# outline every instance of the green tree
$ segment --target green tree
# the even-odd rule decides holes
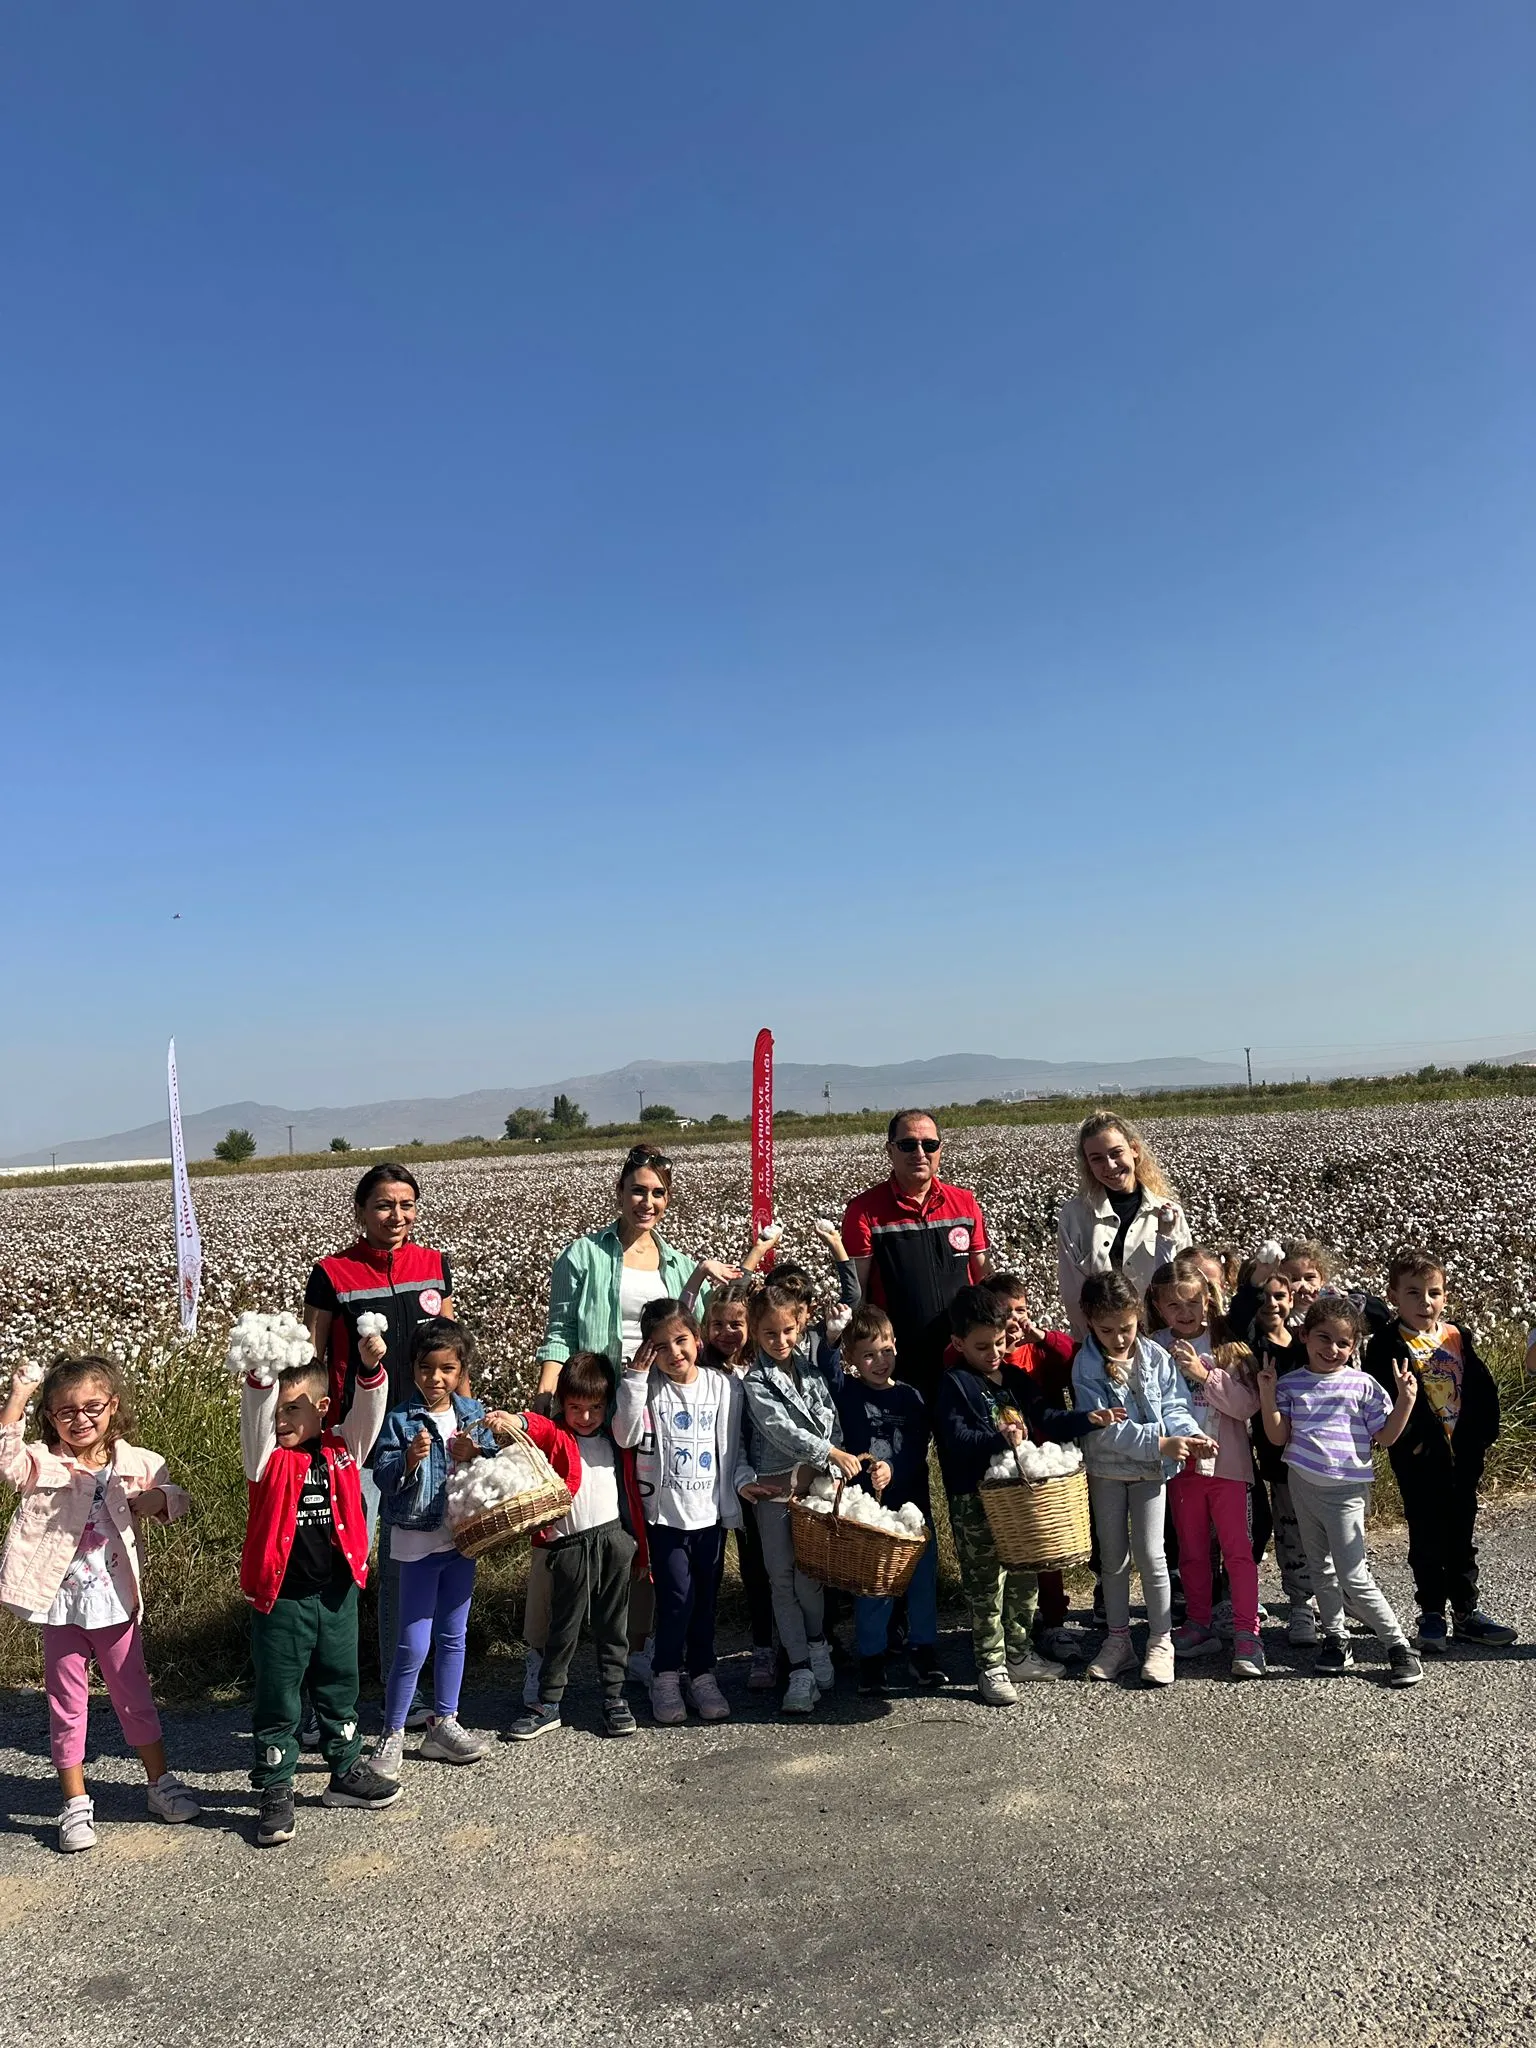
[[[516,1108],[508,1114],[505,1120],[505,1131],[508,1139],[533,1139],[543,1134],[547,1121],[545,1112],[539,1107]]]
[[[214,1146],[214,1157],[229,1163],[241,1163],[253,1156],[257,1149],[255,1137],[246,1129],[232,1128]]]
[[[556,1094],[549,1116],[551,1128],[564,1134],[570,1134],[586,1128],[588,1121],[587,1113],[564,1093]]]
[[[645,1106],[641,1111],[639,1120],[643,1124],[677,1123],[678,1114],[671,1106],[657,1103]]]
[[[708,1123],[710,1127],[718,1127],[730,1124],[733,1120],[727,1115],[723,1113],[716,1113],[709,1116]]]
[[[343,1136],[332,1137],[329,1148],[332,1153],[346,1153],[352,1150],[351,1142]]]

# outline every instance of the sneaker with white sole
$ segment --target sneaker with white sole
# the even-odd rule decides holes
[[[406,1715],[404,1726],[408,1732],[418,1732],[428,1727],[434,1717],[433,1709],[418,1695],[414,1696]]]
[[[1292,1604],[1287,1627],[1287,1640],[1289,1645],[1296,1647],[1313,1647],[1319,1643],[1319,1633],[1316,1615],[1310,1605],[1298,1602]]]
[[[372,1810],[385,1808],[400,1798],[403,1789],[399,1783],[384,1777],[360,1757],[345,1773],[333,1773],[320,1798],[326,1806],[356,1807]]]
[[[1502,1648],[1511,1646],[1517,1639],[1517,1631],[1509,1625],[1500,1623],[1482,1611],[1475,1609],[1465,1613],[1457,1613],[1454,1618],[1454,1634],[1456,1642],[1466,1642],[1489,1648]]]
[[[523,1707],[532,1709],[538,1706],[543,1658],[542,1652],[530,1648],[525,1650],[525,1669],[521,1696]]]
[[[1449,1642],[1449,1634],[1445,1616],[1442,1612],[1438,1614],[1422,1612],[1418,1617],[1414,1641],[1421,1655],[1446,1656]]]
[[[1149,1639],[1141,1667],[1142,1684],[1165,1689],[1173,1684],[1176,1676],[1174,1645],[1171,1634]]]
[[[777,1653],[771,1645],[754,1647],[748,1679],[748,1689],[757,1692],[774,1690],[777,1680]]]
[[[1420,1683],[1423,1677],[1423,1668],[1418,1656],[1407,1642],[1403,1641],[1389,1645],[1388,1656],[1390,1671],[1388,1686],[1397,1689],[1409,1688]]]
[[[404,1742],[404,1729],[386,1729],[374,1746],[370,1760],[373,1769],[382,1777],[394,1781],[399,1779],[403,1766]]]
[[[185,1783],[167,1770],[161,1777],[147,1786],[147,1804],[149,1812],[157,1819],[172,1824],[181,1824],[199,1817],[202,1811],[200,1804]]]
[[[685,1680],[684,1689],[687,1703],[703,1722],[716,1723],[730,1717],[730,1707],[719,1686],[714,1671],[698,1674]]]
[[[275,1846],[291,1840],[295,1831],[294,1797],[292,1780],[267,1785],[261,1795],[256,1840],[259,1847]]]
[[[1237,1682],[1265,1677],[1267,1666],[1263,1649],[1258,1635],[1235,1634],[1229,1675]]]
[[[831,1648],[825,1638],[808,1642],[808,1655],[812,1674],[819,1692],[830,1695],[835,1686],[835,1674]]]
[[[486,1745],[483,1739],[468,1732],[453,1714],[432,1718],[418,1754],[424,1759],[458,1765],[469,1765],[482,1760],[486,1753]]]
[[[676,1670],[655,1672],[650,1682],[650,1703],[653,1719],[658,1726],[677,1726],[686,1722],[687,1712],[682,1692],[681,1674]]]
[[[59,1841],[60,1850],[65,1853],[76,1853],[91,1850],[97,1845],[94,1824],[94,1802],[88,1795],[81,1794],[71,1798],[65,1802],[58,1819]]]
[[[1199,1658],[1216,1655],[1222,1647],[1220,1636],[1213,1627],[1203,1627],[1196,1623],[1187,1621],[1173,1632],[1173,1645],[1177,1657]]]
[[[811,1714],[821,1697],[812,1671],[808,1665],[791,1669],[780,1709],[784,1714],[802,1716]]]
[[[1048,1682],[1059,1679],[1064,1675],[1064,1666],[1045,1658],[1032,1649],[1025,1657],[1018,1659],[1008,1659],[1006,1667],[1007,1676],[1016,1688],[1019,1684]]]
[[[560,1703],[536,1703],[513,1721],[508,1731],[510,1738],[519,1741],[533,1740],[548,1733],[559,1731],[562,1725]]]
[[[1096,1656],[1088,1665],[1087,1676],[1096,1681],[1114,1681],[1136,1664],[1136,1655],[1128,1633],[1112,1633],[1108,1635]]]
[[[1002,1708],[1018,1705],[1018,1695],[1006,1666],[998,1666],[981,1671],[978,1676],[978,1691],[982,1702],[989,1706]]]

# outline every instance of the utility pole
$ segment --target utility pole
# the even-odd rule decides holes
[[[1247,1083],[1248,1091],[1251,1095],[1253,1089],[1253,1083],[1251,1053],[1251,1047],[1245,1047],[1245,1057],[1247,1065]]]
[[[289,1143],[289,1153],[292,1157],[294,1153],[294,1142],[293,1137],[294,1125],[290,1122],[287,1126]]]
[[[51,1152],[51,1170],[56,1172],[57,1168],[57,1158],[56,1151]]]
[[[643,1121],[644,1103],[644,1098],[643,1089],[637,1085],[636,1090],[639,1100],[640,1112]]]
[[[830,1116],[832,1113],[832,1104],[830,1086],[829,1082],[824,1084],[823,1093],[823,1097],[825,1105],[825,1113]]]

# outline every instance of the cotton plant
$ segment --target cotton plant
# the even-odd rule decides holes
[[[316,1357],[309,1333],[293,1312],[285,1310],[271,1315],[249,1310],[237,1317],[227,1342],[226,1363],[232,1378],[270,1388],[284,1370],[309,1363]]]

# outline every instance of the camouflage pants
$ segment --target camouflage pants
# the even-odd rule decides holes
[[[1275,1555],[1285,1593],[1293,1605],[1307,1604],[1313,1592],[1311,1572],[1292,1501],[1289,1483],[1276,1481],[1271,1484],[1270,1497]]]
[[[1003,1566],[998,1559],[982,1502],[977,1494],[949,1497],[949,1513],[971,1628],[978,1672],[992,1670],[1030,1654],[1031,1632],[1038,1602],[1038,1577],[1034,1571]]]

